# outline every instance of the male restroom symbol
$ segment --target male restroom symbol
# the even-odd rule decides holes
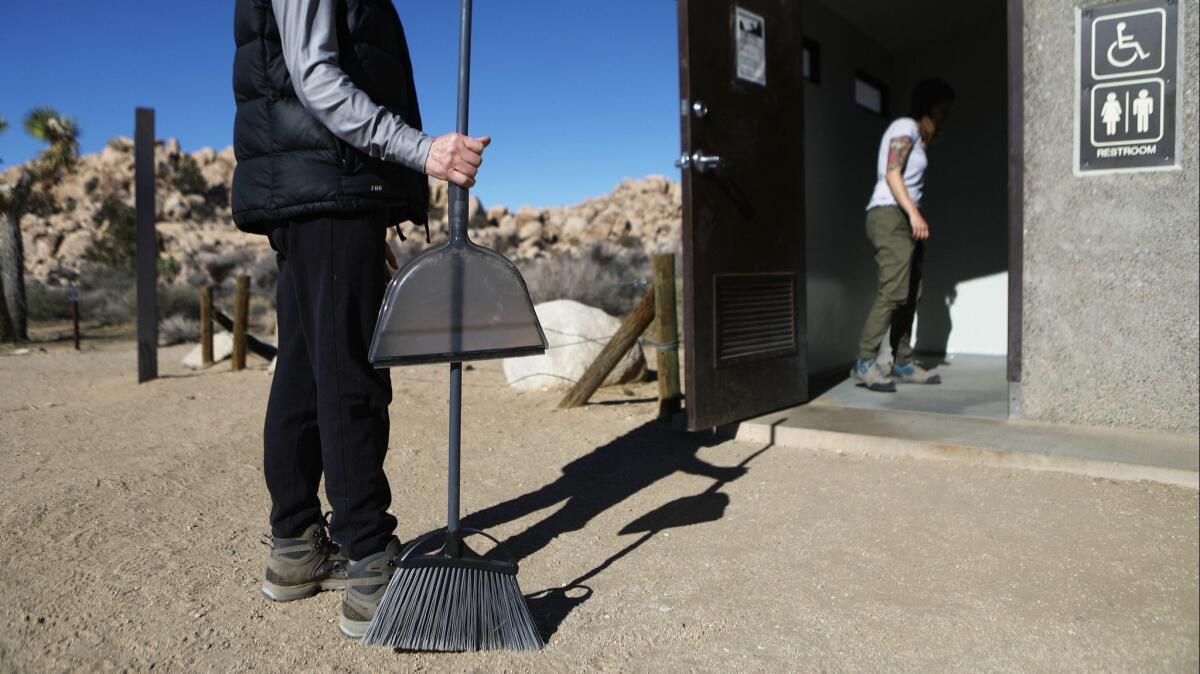
[[[1154,99],[1150,97],[1148,89],[1141,89],[1138,93],[1137,97],[1132,103],[1132,114],[1137,120],[1136,128],[1138,133],[1144,133],[1149,131],[1150,119],[1154,111]]]

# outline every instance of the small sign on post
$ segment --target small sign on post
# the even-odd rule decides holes
[[[1077,175],[1089,175],[1122,171],[1159,170],[1179,167],[1176,129],[1178,54],[1181,4],[1175,0],[1138,0],[1140,1],[1077,9],[1077,77],[1079,96],[1077,104],[1075,170]]]

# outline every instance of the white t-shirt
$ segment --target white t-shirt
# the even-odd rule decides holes
[[[910,198],[919,206],[922,198],[924,174],[927,167],[927,159],[925,145],[920,135],[917,122],[909,117],[901,117],[892,122],[883,135],[879,150],[877,165],[877,181],[867,209],[882,206],[894,206],[898,205],[885,179],[887,168],[890,141],[895,138],[906,137],[914,141],[903,174],[904,181]]]

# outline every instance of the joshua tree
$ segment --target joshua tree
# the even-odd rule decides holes
[[[15,333],[7,305],[6,296],[4,290],[5,285],[3,281],[3,275],[0,273],[0,342],[13,341],[15,338]],[[6,210],[8,198],[8,187],[5,183],[0,183],[0,210]],[[6,130],[8,125],[6,118],[0,115],[0,133]]]
[[[25,130],[35,138],[49,144],[38,157],[24,166],[15,186],[4,185],[0,190],[0,210],[6,213],[6,223],[0,224],[0,286],[6,307],[5,316],[0,318],[0,338],[8,341],[27,339],[27,311],[25,294],[23,245],[20,228],[21,217],[29,208],[36,189],[48,190],[59,174],[72,168],[79,152],[77,123],[71,118],[60,114],[51,108],[43,107],[32,110],[24,120]]]

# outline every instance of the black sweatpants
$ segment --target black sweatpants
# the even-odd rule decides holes
[[[332,536],[349,558],[357,560],[386,548],[397,522],[387,511],[392,497],[382,465],[388,444],[391,385],[388,371],[375,369],[368,361],[369,344],[386,285],[384,224],[378,216],[361,214],[340,216],[321,215],[290,220],[274,229],[270,236],[278,263],[277,305],[279,352],[264,425],[264,475],[272,499],[271,524],[274,537],[297,537],[321,516],[317,487],[324,474],[326,496],[333,510]]]

